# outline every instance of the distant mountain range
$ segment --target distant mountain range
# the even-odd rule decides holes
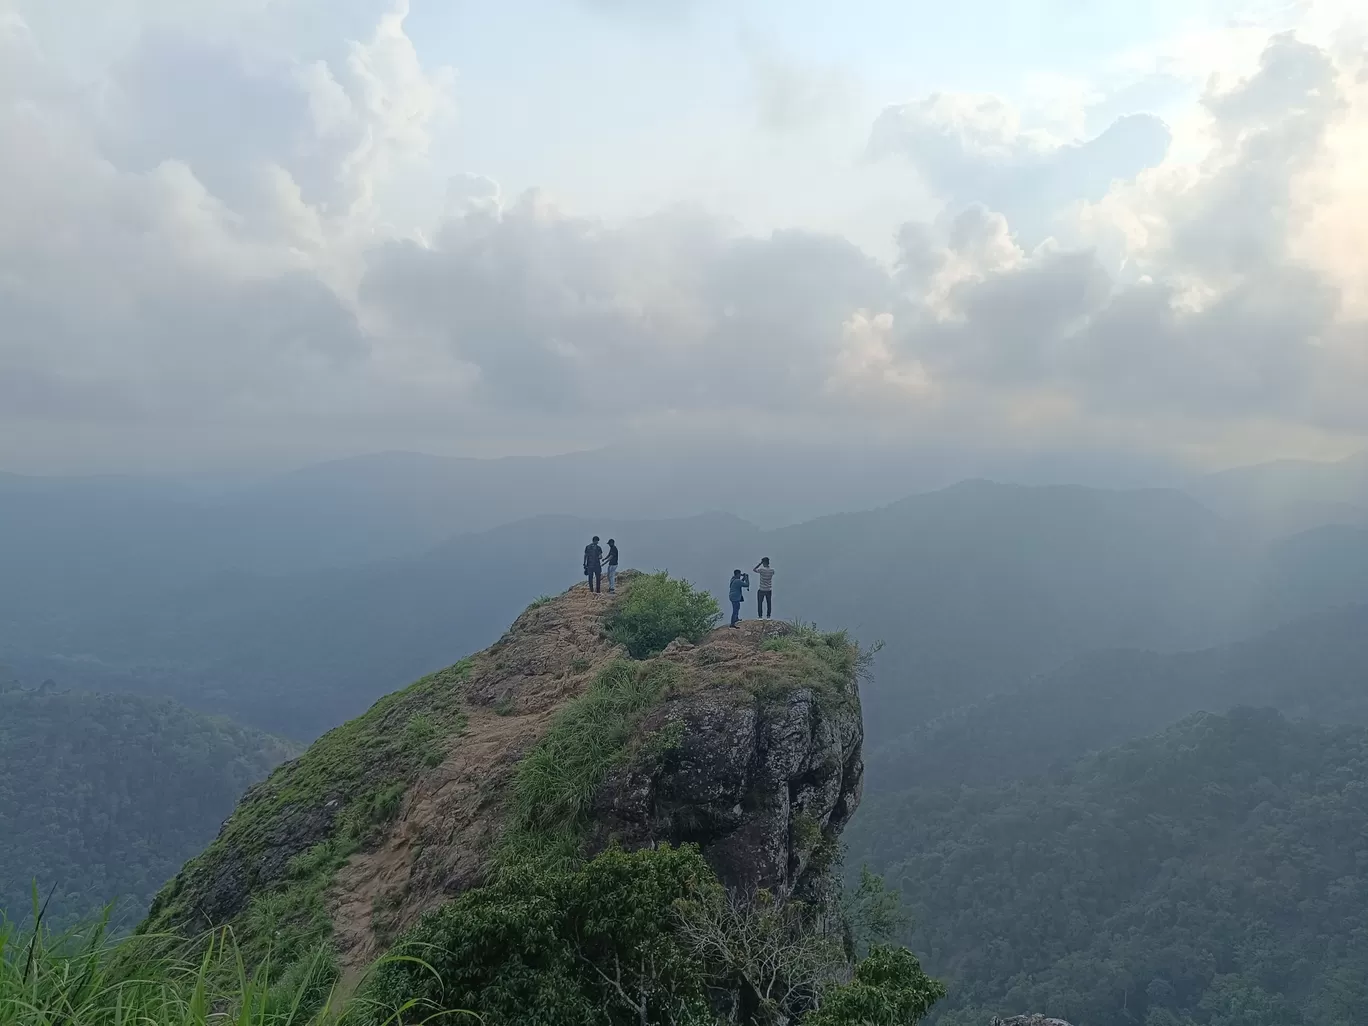
[[[1139,650],[1103,651],[1083,655],[1011,692],[998,694],[950,713],[866,754],[871,789],[887,791],[913,786],[998,784],[1035,776],[1068,765],[1084,754],[1153,733],[1196,711],[1223,713],[1236,706],[1271,706],[1286,715],[1327,724],[1368,725],[1368,605],[1355,605],[1334,609],[1279,628],[1247,641],[1201,651],[1166,654]]]
[[[1163,490],[1110,491],[1067,486],[1029,487],[971,481],[864,512],[838,514],[768,531],[723,513],[657,521],[541,517],[462,535],[417,555],[353,566],[275,574],[221,570],[175,584],[138,570],[136,553],[119,552],[127,567],[87,582],[70,603],[28,603],[28,592],[11,592],[0,632],[0,656],[33,678],[47,676],[86,687],[168,693],[197,708],[226,712],[268,730],[305,739],[360,711],[382,693],[490,642],[533,595],[560,590],[578,576],[580,553],[590,533],[619,539],[626,566],[670,569],[720,593],[733,567],[749,568],[763,554],[776,562],[776,614],[848,627],[864,640],[887,642],[866,697],[871,745],[886,742],[957,707],[1009,689],[1088,651],[1122,646],[1174,651],[1220,643],[1348,601],[1368,601],[1368,531],[1332,528],[1267,546],[1251,539],[1186,494]]]
[[[1233,469],[1208,476],[1187,484],[1187,490],[1214,511],[1240,523],[1266,537],[1286,535],[1326,525],[1368,526],[1368,451],[1334,462],[1284,460]]]

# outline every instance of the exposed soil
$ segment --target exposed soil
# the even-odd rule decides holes
[[[607,594],[593,595],[581,584],[548,603],[524,612],[500,641],[479,656],[465,685],[469,721],[461,735],[448,740],[448,757],[411,786],[381,845],[354,855],[339,873],[327,897],[342,968],[353,971],[373,962],[392,937],[413,925],[423,913],[481,882],[489,853],[500,832],[510,777],[523,754],[543,736],[560,706],[585,692],[597,672],[612,659],[625,653],[605,637],[601,617],[611,600]]]

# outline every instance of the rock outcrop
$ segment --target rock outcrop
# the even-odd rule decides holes
[[[252,923],[279,920],[252,912],[262,901],[294,918],[285,925],[306,941],[330,936],[346,969],[368,965],[425,912],[484,881],[513,817],[518,766],[608,669],[621,666],[627,652],[608,638],[604,620],[613,600],[580,587],[532,605],[493,647],[378,702],[367,714],[332,732],[247,795],[209,849],[184,869],[157,899],[145,928],[189,931],[233,923],[250,948]],[[630,848],[661,843],[696,842],[725,885],[740,890],[818,898],[837,837],[859,804],[863,770],[856,651],[841,635],[822,635],[777,622],[751,622],[736,630],[718,628],[694,644],[676,642],[640,668],[669,679],[658,698],[632,718],[621,754],[593,791],[582,842],[585,855],[615,843]],[[619,592],[633,586],[628,573]]]
[[[718,683],[669,698],[643,720],[642,731],[670,740],[663,749],[648,745],[606,779],[596,795],[594,822],[598,848],[612,838],[629,847],[660,841],[697,843],[724,884],[743,891],[767,890],[783,898],[807,889],[810,868],[825,869],[824,855],[857,807],[862,791],[862,728],[858,695],[852,678],[844,691],[798,677],[788,686],[746,684],[745,671],[754,668],[763,645],[791,637],[792,625],[770,621],[748,624],[739,631],[717,631],[699,647],[673,647],[666,658],[710,667]]]
[[[1066,1021],[1055,1018],[1050,1018],[1039,1014],[1014,1016],[1006,1019],[995,1017],[988,1026],[1071,1026]]]

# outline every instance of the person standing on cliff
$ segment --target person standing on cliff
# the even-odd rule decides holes
[[[738,628],[738,622],[740,618],[740,609],[744,596],[744,590],[749,584],[748,579],[739,568],[734,570],[733,576],[729,583],[729,597],[732,607],[731,628]]]
[[[757,617],[763,619],[772,619],[772,584],[775,570],[771,566],[769,557],[765,557],[753,568],[759,579],[759,586],[756,591],[757,605]]]
[[[610,538],[607,543],[606,572],[609,594],[615,593],[615,589],[619,560],[619,553],[614,539]]]
[[[588,580],[588,587],[590,591],[597,594],[601,592],[601,579],[603,551],[599,543],[599,536],[595,535],[584,551],[584,572]]]

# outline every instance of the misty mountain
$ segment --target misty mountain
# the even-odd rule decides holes
[[[1159,476],[1160,471],[1139,462],[1065,453],[1026,459],[1011,454],[861,446],[637,444],[543,458],[461,459],[397,452],[342,459],[276,475],[52,478],[0,475],[0,618],[0,630],[16,617],[100,608],[151,592],[192,585],[220,573],[289,574],[418,555],[450,538],[544,515],[612,517],[620,521],[675,519],[723,509],[769,528],[831,513],[866,508],[952,483],[969,472],[1047,481],[1071,475],[1113,481]]]
[[[848,626],[861,639],[887,642],[866,695],[871,743],[889,740],[960,705],[1006,690],[1089,650],[1120,647],[1178,650],[1219,643],[1333,603],[1317,590],[1315,568],[1303,574],[1296,545],[1274,559],[1196,501],[1173,490],[1107,491],[1067,486],[1027,487],[972,481],[866,512],[840,514],[770,531],[722,514],[663,521],[542,517],[462,536],[417,556],[354,567],[283,575],[221,574],[200,583],[27,621],[10,634],[6,661],[65,682],[166,693],[198,708],[227,713],[272,731],[306,739],[365,708],[378,695],[491,642],[532,596],[560,591],[578,578],[581,549],[591,533],[619,538],[626,566],[669,569],[721,594],[731,571],[768,554],[776,564],[776,615]],[[1337,577],[1333,602],[1368,583]],[[1355,536],[1335,543],[1352,548],[1362,540]],[[1301,581],[1294,589],[1279,574]]]
[[[1088,1026],[1355,1026],[1368,1018],[1368,867],[1363,840],[1368,834],[1368,729],[1289,722],[1270,710],[1238,709],[1226,716],[1199,714],[1160,734],[1086,758],[1055,777],[995,786],[919,787],[867,799],[846,833],[851,865],[867,863],[903,893],[912,924],[901,939],[922,955],[927,971],[945,978],[950,993],[927,1020],[940,1026],[978,1026],[1020,1008],[1039,1008]]]
[[[0,912],[18,920],[30,917],[32,886],[37,883],[42,901],[53,889],[49,920],[58,924],[85,916],[118,898],[120,922],[137,922],[154,893],[212,838],[244,790],[297,751],[289,743],[167,702],[130,695],[27,692],[6,681],[0,689]]]
[[[1336,462],[1283,460],[1223,471],[1187,484],[1186,490],[1218,513],[1269,538],[1328,525],[1368,526],[1368,450]]]
[[[1170,654],[1140,650],[1104,651],[1084,655],[1012,692],[998,694],[951,713],[866,754],[871,787],[884,791],[912,785],[990,784],[1026,778],[1069,763],[1089,752],[1147,735],[1199,710],[1221,713],[1243,705],[1273,707],[1288,716],[1330,725],[1353,724],[1368,726],[1368,605],[1337,609],[1278,628],[1245,642],[1201,651]]]

